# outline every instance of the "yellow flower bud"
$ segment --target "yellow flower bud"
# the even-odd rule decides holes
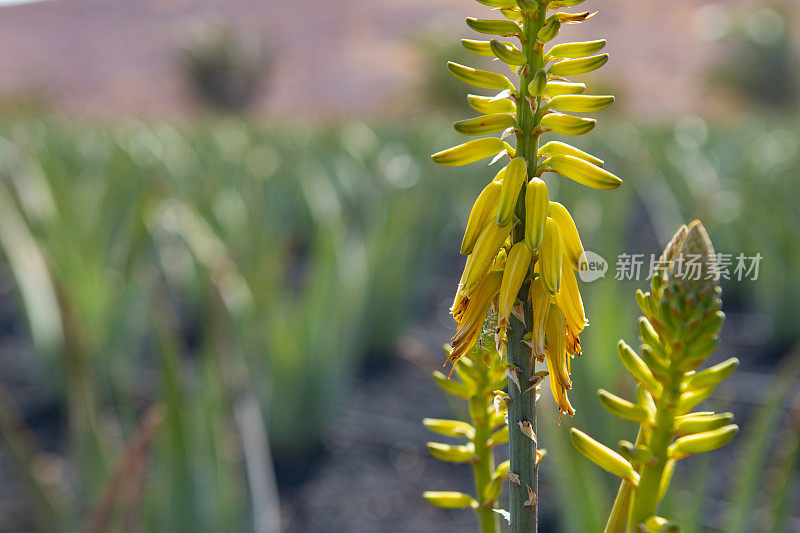
[[[571,76],[591,72],[605,65],[609,58],[608,53],[599,55],[574,59],[563,60],[553,64],[548,70],[549,74],[556,76]]]
[[[472,252],[467,259],[465,267],[463,285],[465,294],[468,296],[472,293],[481,281],[486,273],[511,230],[513,224],[508,224],[504,226],[498,226],[490,221],[486,225],[478,237],[473,248]]]
[[[562,240],[557,225],[549,216],[546,220],[542,239],[539,248],[539,259],[538,268],[544,288],[550,295],[555,295],[559,290],[561,281],[562,259]]]
[[[566,135],[575,136],[584,134],[592,130],[596,124],[596,120],[558,113],[548,113],[541,118],[541,125],[551,130],[556,133]]]
[[[505,98],[499,98],[482,96],[470,94],[467,97],[468,103],[472,108],[481,113],[487,114],[498,113],[516,113],[516,106],[512,101]]]
[[[662,517],[657,516],[653,516],[645,520],[643,524],[647,531],[651,531],[661,533],[680,533],[680,527],[678,524],[669,521]],[[669,461],[665,467],[665,474],[663,479],[662,477],[662,483],[668,479],[667,472],[666,470],[670,463]],[[664,492],[660,490],[658,499],[662,500]]]
[[[611,105],[614,101],[614,96],[608,95],[601,96],[593,95],[561,95],[552,98],[548,103],[550,107],[561,111],[574,112],[593,112],[605,109]]]
[[[699,433],[714,430],[730,424],[735,416],[729,412],[723,413],[693,413],[676,417],[673,433],[680,435],[686,435]]]
[[[624,366],[643,387],[654,394],[658,394],[662,388],[661,384],[657,381],[649,367],[624,341],[620,340],[618,344],[618,352],[621,360]]]
[[[581,94],[586,90],[586,86],[584,83],[563,81],[559,80],[551,80],[546,83],[544,94],[550,98],[561,95],[572,94]]]
[[[686,382],[686,390],[690,391],[704,388],[710,386],[714,386],[720,383],[729,377],[739,366],[739,361],[737,357],[732,357],[718,364],[696,373],[690,375]]]
[[[496,220],[498,225],[503,226],[509,224],[513,219],[518,197],[522,186],[527,177],[527,164],[524,158],[513,158],[510,162],[506,169],[500,194],[498,211]]]
[[[579,335],[587,324],[584,308],[578,287],[576,277],[572,269],[562,269],[561,287],[558,293],[555,297],[555,302],[564,314],[568,328],[575,336]]]
[[[472,439],[475,434],[475,428],[469,423],[457,420],[425,418],[422,422],[425,427],[434,432],[451,437]]]
[[[604,161],[594,156],[565,143],[557,141],[549,141],[549,142],[540,147],[537,152],[539,156],[547,155],[551,156],[556,155],[569,155],[583,159],[597,166],[602,167],[604,166]]]
[[[508,323],[509,316],[516,300],[519,291],[528,274],[533,252],[523,243],[519,242],[512,247],[508,255],[505,269],[503,273],[501,286],[498,299],[498,311],[497,324],[498,328],[505,327]]]
[[[545,357],[545,324],[547,320],[551,301],[551,296],[543,287],[540,277],[537,277],[531,281],[529,292],[529,299],[532,309],[531,339],[530,341],[533,356],[540,361],[544,361]]]
[[[555,38],[558,34],[560,29],[561,23],[558,19],[553,18],[540,29],[537,35],[538,40],[544,43],[548,42]]]
[[[490,221],[493,223],[497,213],[498,202],[502,185],[501,181],[493,181],[485,187],[479,195],[472,207],[467,223],[461,246],[461,253],[468,256],[472,251],[473,247],[481,232]],[[503,170],[497,176],[502,179]]]
[[[476,40],[468,39],[462,39],[461,42],[463,48],[472,53],[481,56],[490,57],[494,57],[489,41]]]
[[[455,77],[464,82],[478,87],[490,89],[513,89],[514,87],[508,78],[500,74],[488,71],[473,68],[452,62],[448,62],[448,68]]]
[[[553,219],[557,226],[564,246],[564,250],[570,262],[572,268],[579,270],[579,263],[580,257],[585,253],[575,223],[567,209],[561,204],[557,202],[549,202],[549,216]]]
[[[598,392],[601,405],[607,409],[612,414],[623,419],[639,423],[645,422],[648,418],[648,413],[644,408],[617,396],[601,388]]]
[[[445,166],[463,166],[493,156],[504,151],[513,152],[513,148],[499,138],[491,137],[472,140],[468,142],[439,152],[431,156],[435,163]]]
[[[464,383],[449,379],[449,378],[439,371],[434,371],[432,374],[435,382],[443,391],[451,395],[464,399],[469,399],[475,392],[472,387]]]
[[[544,56],[544,61],[550,61],[556,59],[570,59],[588,56],[597,52],[604,48],[606,44],[606,39],[592,41],[564,43],[553,46]]]
[[[428,451],[436,458],[443,461],[450,462],[461,463],[469,461],[474,455],[474,446],[471,442],[464,445],[451,445],[433,442],[427,442]]]
[[[577,450],[590,460],[605,470],[615,475],[631,482],[633,486],[638,486],[639,476],[628,461],[620,455],[579,430],[572,428],[571,433],[572,442]]]
[[[503,42],[494,39],[490,41],[490,46],[493,53],[499,60],[507,64],[517,66],[525,64],[528,61],[525,55],[511,43]]]
[[[550,18],[554,18],[565,24],[572,24],[582,22],[591,18],[597,13],[595,12],[588,12],[576,13],[568,13],[560,12],[555,14]]]
[[[517,24],[509,20],[505,20],[489,19],[489,20],[467,17],[466,20],[467,25],[476,32],[486,34],[508,36],[522,36],[522,28]]]
[[[551,381],[555,381],[562,389],[570,389],[572,386],[567,365],[566,340],[566,327],[563,315],[557,306],[551,305],[548,310],[548,315],[545,324],[545,334],[547,346],[546,353]]]
[[[437,507],[444,508],[457,508],[478,507],[478,502],[468,495],[463,493],[450,491],[425,491],[422,496],[431,504]],[[436,455],[432,452],[434,456]]]
[[[538,97],[542,95],[545,91],[547,84],[547,73],[543,70],[539,70],[534,76],[528,87],[529,94],[534,97]]]
[[[715,450],[727,444],[735,437],[739,430],[738,425],[731,424],[726,426],[716,429],[682,437],[678,439],[669,447],[668,454],[671,459],[679,459],[695,453],[701,453]]]
[[[526,186],[525,199],[525,226],[524,239],[526,244],[532,251],[536,251],[540,245],[549,208],[549,196],[547,187],[544,181],[535,177],[530,180]]]
[[[517,0],[476,0],[477,2],[490,7],[497,8],[501,8],[505,9],[517,7]]]
[[[622,180],[613,174],[583,159],[569,155],[554,155],[548,161],[548,165],[555,171],[565,177],[592,188],[603,190],[615,189],[621,185]]]
[[[495,113],[480,116],[470,119],[459,121],[454,123],[454,129],[458,132],[464,135],[483,135],[502,131],[510,127],[517,126],[513,116],[508,113]]]

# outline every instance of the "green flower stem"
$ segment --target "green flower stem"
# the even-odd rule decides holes
[[[497,516],[493,509],[496,500],[486,500],[485,491],[491,482],[495,467],[492,447],[489,444],[491,433],[491,412],[487,410],[492,393],[488,367],[486,372],[481,372],[481,379],[478,383],[478,389],[475,395],[471,397],[469,406],[475,432],[473,440],[475,452],[475,459],[473,463],[474,478],[476,491],[476,499],[479,505],[476,511],[480,533],[495,533],[497,529]]]
[[[508,390],[511,401],[508,411],[510,458],[510,471],[519,477],[519,485],[510,482],[510,500],[509,509],[511,520],[510,529],[512,533],[528,533],[537,531],[537,504],[536,497],[527,505],[529,499],[528,486],[537,496],[538,486],[537,442],[521,432],[520,423],[525,420],[530,423],[535,434],[536,430],[535,390],[519,390],[510,380]],[[541,6],[537,13],[523,12],[523,29],[522,50],[528,60],[521,73],[517,105],[517,115],[520,131],[517,135],[517,156],[526,159],[529,177],[533,177],[536,171],[539,136],[537,129],[542,115],[540,98],[536,98],[536,110],[532,110],[529,100],[528,86],[534,76],[543,66],[543,45],[537,43],[536,36],[543,25],[547,9]],[[525,378],[533,367],[530,348],[522,342],[527,326],[512,316],[510,323],[508,338],[508,355],[509,363],[521,369]],[[520,194],[516,212],[524,223],[524,194]],[[523,240],[523,224],[517,224],[514,233],[514,243]],[[525,298],[526,324],[530,325],[532,321],[530,310]],[[527,379],[521,378],[522,384],[527,383]]]
[[[513,482],[509,483],[510,500],[509,509],[511,519],[510,532],[515,533],[527,533],[536,531],[537,523],[537,501],[532,501],[533,505],[525,505],[529,498],[528,487],[530,487],[534,494],[538,494],[538,466],[536,462],[536,442],[523,433],[520,428],[520,422],[528,420],[536,432],[535,391],[520,392],[510,380],[508,389],[511,400],[508,411],[510,466],[510,471],[519,477],[519,485]],[[526,374],[531,364],[530,349],[522,343],[525,327],[515,318],[511,318],[511,329],[508,339],[508,352],[509,362],[521,368]],[[523,384],[528,380],[522,380]]]
[[[677,372],[672,372],[666,385],[656,404],[657,409],[654,427],[650,436],[647,446],[655,459],[642,465],[641,476],[638,488],[634,492],[628,529],[629,533],[638,533],[638,525],[650,517],[656,515],[659,501],[659,488],[666,464],[668,459],[667,450],[673,439],[672,432],[677,411],[678,402],[680,398],[681,374]]]

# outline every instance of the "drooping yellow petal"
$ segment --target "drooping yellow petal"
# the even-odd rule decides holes
[[[551,297],[542,285],[541,279],[538,277],[532,280],[529,292],[529,299],[531,303],[532,311],[531,340],[531,347],[533,356],[542,363],[545,358],[545,325],[549,310]]]
[[[548,311],[547,320],[545,324],[545,334],[547,345],[547,363],[552,393],[561,413],[572,416],[575,412],[568,399],[566,391],[570,389],[572,385],[569,375],[567,348],[566,327],[562,313],[556,305],[551,305]]]
[[[518,293],[523,283],[527,276],[532,257],[532,252],[523,242],[519,242],[511,248],[509,253],[502,279],[498,302],[498,317],[497,324],[498,328],[502,328],[507,325],[510,314]]]
[[[488,221],[492,220],[496,217],[502,184],[497,181],[493,181],[482,190],[471,209],[461,246],[461,253],[465,255],[470,254],[478,237]]]
[[[462,356],[466,354],[475,343],[480,335],[481,330],[492,303],[499,291],[503,275],[501,271],[493,270],[484,277],[475,290],[466,301],[465,308],[456,333],[451,340],[452,351],[449,356],[447,362],[452,361],[454,365]]]
[[[494,220],[489,220],[474,244],[472,252],[467,259],[463,276],[464,291],[466,292],[467,296],[474,291],[492,264],[498,252],[511,231],[512,227],[510,223],[504,226],[498,226]]]
[[[563,312],[568,329],[576,336],[582,332],[587,323],[583,305],[578,286],[576,277],[572,269],[567,268],[562,270],[561,286],[559,291],[554,300]]]

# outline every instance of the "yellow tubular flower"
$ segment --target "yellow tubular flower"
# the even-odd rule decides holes
[[[470,254],[481,232],[488,222],[496,217],[498,206],[498,201],[503,184],[496,180],[487,185],[482,191],[476,200],[471,210],[463,238],[460,252],[464,255]],[[503,170],[497,176],[502,179]]]
[[[531,283],[529,291],[529,298],[532,307],[531,344],[532,354],[542,363],[545,358],[545,327],[550,305],[551,297],[547,292],[542,284],[540,277],[536,277]]]
[[[565,414],[569,416],[574,416],[575,411],[569,400],[566,390],[557,384],[551,377],[550,379],[551,391],[559,408],[559,425],[561,421],[561,415]],[[548,359],[548,370],[550,367],[550,363]]]
[[[549,195],[547,187],[544,181],[535,177],[530,180],[526,186],[525,199],[525,223],[524,240],[528,247],[533,251],[537,250],[541,242],[545,224],[548,215],[549,203]]]
[[[567,331],[566,340],[567,352],[576,356],[582,355],[582,351],[578,334],[574,333],[573,331],[568,328]],[[567,364],[568,372],[571,372],[571,359],[567,358]]]
[[[562,274],[561,287],[559,292],[555,297],[555,302],[559,307],[564,315],[567,327],[573,335],[577,337],[582,331],[587,324],[585,313],[575,274],[571,269],[563,269]]]
[[[579,234],[573,219],[567,209],[561,204],[557,202],[550,202],[549,207],[549,216],[555,221],[560,233],[566,254],[573,269],[579,270],[579,260],[584,251]]]
[[[557,173],[576,182],[589,187],[601,190],[615,189],[621,185],[622,180],[606,170],[591,163],[585,159],[565,154],[552,155],[548,162],[549,166]],[[570,131],[591,128],[586,124],[574,119],[579,118],[568,115],[562,115],[553,118],[554,124],[550,127],[558,133],[571,134]],[[565,131],[558,131],[559,127]],[[544,118],[553,116],[552,114]]]
[[[562,414],[574,415],[574,410],[570,404],[566,393],[572,386],[569,376],[566,335],[566,327],[563,315],[557,306],[550,306],[545,325],[545,333],[547,344],[547,362],[552,392]]]
[[[512,224],[508,224],[504,226],[499,226],[495,224],[494,220],[489,220],[477,239],[473,248],[472,252],[467,259],[463,276],[463,290],[468,297],[475,290],[494,260],[496,256],[512,229]]]
[[[454,366],[457,361],[470,350],[480,335],[481,330],[492,303],[500,289],[503,273],[499,271],[492,271],[485,276],[468,300],[456,333],[451,340],[452,351],[446,363],[452,361]]]
[[[559,230],[553,218],[547,217],[540,246],[538,266],[544,288],[553,296],[559,291],[561,279],[562,263],[562,241]]]
[[[498,314],[497,325],[498,329],[507,326],[511,310],[516,300],[519,291],[528,273],[532,257],[532,252],[523,242],[519,242],[512,247],[507,258],[498,301]]]
[[[501,226],[505,226],[513,220],[514,212],[522,185],[526,180],[527,176],[526,163],[524,159],[518,157],[511,160],[507,167],[501,190],[497,215],[497,224]]]

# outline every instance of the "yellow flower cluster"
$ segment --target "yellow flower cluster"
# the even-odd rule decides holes
[[[471,136],[497,133],[501,136],[476,139],[433,155],[434,162],[448,166],[459,166],[490,158],[510,157],[510,161],[480,193],[471,210],[460,250],[468,258],[450,311],[458,325],[448,362],[457,362],[476,343],[492,305],[496,308],[497,349],[505,354],[511,315],[515,316],[526,330],[525,339],[536,359],[547,362],[552,391],[562,414],[575,413],[566,395],[571,386],[570,360],[581,353],[579,336],[587,323],[575,273],[579,270],[583,247],[572,216],[562,204],[551,200],[542,173],[553,172],[587,186],[604,190],[619,187],[621,180],[603,168],[604,161],[558,140],[539,145],[540,136],[548,131],[564,135],[581,135],[593,129],[596,120],[569,114],[599,111],[613,104],[613,95],[583,95],[586,84],[570,82],[565,76],[587,73],[606,64],[608,54],[595,55],[606,45],[604,40],[558,44],[545,51],[545,44],[557,36],[562,26],[588,20],[593,13],[546,13],[551,9],[574,6],[582,0],[540,2],[532,0],[477,0],[503,14],[504,20],[467,19],[468,26],[477,32],[519,39],[519,47],[508,41],[463,39],[464,48],[477,55],[493,57],[509,66],[520,78],[517,84],[504,75],[453,63],[447,65],[457,79],[481,88],[501,91],[493,96],[469,95],[467,103],[482,115],[455,123],[456,132]],[[516,137],[516,149],[505,140]]]

